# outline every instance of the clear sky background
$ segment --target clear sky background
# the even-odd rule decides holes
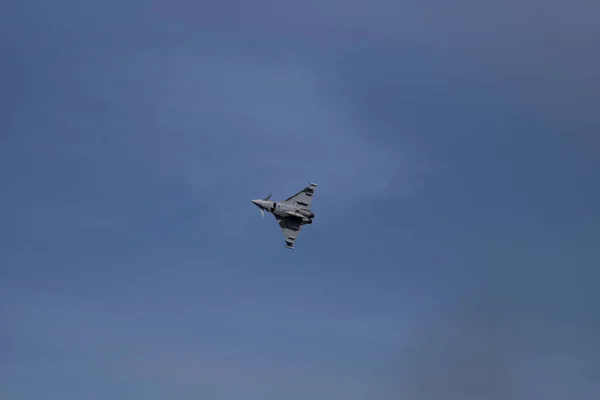
[[[0,396],[1,400],[268,399],[379,400],[600,399],[600,56],[600,7],[593,1],[382,1],[154,0],[57,1],[9,0],[0,4]],[[250,200],[268,195],[282,200],[312,181],[319,184],[314,202],[315,224],[304,228],[293,252],[284,248],[283,238],[272,216],[263,219]]]

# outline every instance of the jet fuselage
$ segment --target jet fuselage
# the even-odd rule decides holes
[[[252,202],[263,210],[283,218],[288,217],[295,217],[301,219],[303,224],[311,224],[313,219],[316,215],[312,212],[301,208],[296,207],[293,205],[281,202],[276,202],[265,200],[252,200]]]

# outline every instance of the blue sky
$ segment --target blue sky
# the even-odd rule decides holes
[[[597,291],[600,232],[599,140],[600,57],[597,51],[598,7],[586,1],[547,2],[542,10],[534,0],[484,5],[474,1],[252,1],[193,2],[180,0],[80,2],[7,1],[0,10],[0,179],[0,397],[7,400],[54,399],[372,399],[596,399],[600,393],[600,296]],[[295,253],[285,249],[275,221],[261,216],[250,200],[271,193],[278,200],[293,194],[310,181],[319,183],[314,208],[318,218],[299,237]]]

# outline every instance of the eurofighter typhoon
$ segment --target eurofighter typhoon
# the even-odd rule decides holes
[[[264,219],[264,211],[266,211],[273,214],[277,221],[282,231],[287,249],[294,249],[294,243],[303,225],[312,224],[315,215],[311,210],[311,204],[317,184],[311,183],[301,191],[281,202],[275,202],[270,200],[271,194],[263,199],[250,200],[259,208]]]

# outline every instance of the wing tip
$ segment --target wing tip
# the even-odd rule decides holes
[[[317,184],[313,182],[309,182],[310,187],[311,186],[318,187],[318,184]]]

